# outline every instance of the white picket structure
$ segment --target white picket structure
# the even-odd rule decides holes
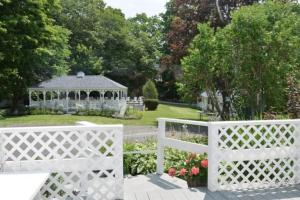
[[[159,125],[157,169],[158,174],[163,172],[163,163],[164,157],[163,150],[165,146],[176,148],[181,150],[199,153],[208,153],[209,166],[208,173],[208,187],[211,191],[261,188],[276,187],[293,184],[300,183],[300,120],[275,120],[253,121],[212,122],[205,122],[171,119],[159,119]],[[165,126],[166,122],[170,122],[195,125],[204,126],[208,126],[208,145],[190,144],[182,141],[166,138],[165,133]]]
[[[249,121],[227,122],[213,122],[210,127],[209,138],[209,160],[210,164],[209,173],[209,188],[213,190],[231,190],[238,189],[261,188],[276,187],[286,185],[299,183],[300,167],[299,163],[300,153],[300,120],[269,120],[267,121]]]
[[[1,173],[6,173],[27,172],[31,173],[46,172],[51,174],[35,199],[68,200],[77,200],[86,199],[90,200],[109,199],[123,199],[123,128],[121,125],[93,126],[38,127],[14,128],[0,128],[0,153]]]

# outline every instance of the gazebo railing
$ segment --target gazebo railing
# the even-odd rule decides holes
[[[62,127],[39,127],[17,128],[0,128],[0,143],[1,151],[0,160],[2,173],[30,172],[31,173],[48,172],[50,176],[41,189],[36,199],[58,199],[62,200],[71,199],[77,200],[82,199],[123,199],[123,134],[121,125],[111,125],[107,126],[84,126]]]
[[[105,109],[109,109],[119,111],[122,107],[122,106],[126,105],[126,100],[124,99],[118,100],[120,99],[113,99],[93,100],[61,100],[53,99],[55,100],[35,101],[31,101],[31,107],[38,108],[57,109],[70,110],[91,109],[96,110]]]

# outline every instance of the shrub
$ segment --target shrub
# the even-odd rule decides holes
[[[59,109],[50,109],[44,108],[46,109],[36,108],[29,108],[28,114],[33,115],[62,115],[64,114],[63,110]]]
[[[115,113],[115,111],[110,109],[104,109],[100,110],[92,109],[80,109],[82,110],[78,110],[74,115],[85,116],[96,116],[109,117],[113,117],[113,116]]]
[[[159,103],[157,99],[145,99],[144,102],[146,109],[150,111],[153,111],[157,109]]]
[[[143,113],[139,111],[132,109],[127,109],[125,114],[124,119],[141,119],[143,117]]]
[[[0,110],[0,120],[5,118],[6,112],[6,110]]]
[[[149,79],[143,87],[143,95],[145,99],[158,99],[158,93],[155,85],[153,81],[150,80]]]

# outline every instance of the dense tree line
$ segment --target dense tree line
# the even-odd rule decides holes
[[[147,17],[144,13],[128,20],[120,10],[107,7],[102,0],[49,0],[45,1],[31,0],[0,0],[0,88],[1,92],[0,97],[10,100],[13,112],[17,112],[17,105],[22,103],[26,98],[27,88],[39,82],[61,74],[74,74],[79,71],[83,71],[88,74],[103,74],[129,87],[130,95],[142,95],[142,85],[149,79],[155,79],[162,41],[161,29],[162,25],[159,17]]]

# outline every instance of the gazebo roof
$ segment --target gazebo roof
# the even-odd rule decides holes
[[[30,88],[31,89],[65,89],[69,90],[74,89],[96,89],[117,90],[123,90],[128,88],[104,76],[98,75],[86,75],[82,72],[80,72],[76,75],[70,76],[62,76],[51,79],[47,81],[42,82],[35,86]]]

